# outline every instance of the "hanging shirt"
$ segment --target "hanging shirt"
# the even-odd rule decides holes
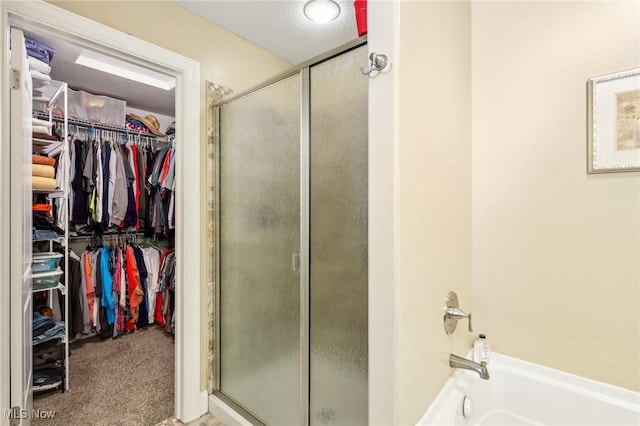
[[[148,194],[145,186],[146,178],[147,151],[144,147],[138,149],[138,157],[137,161],[138,169],[138,188],[140,196],[139,198],[138,213],[139,226],[146,229],[147,213],[147,200]]]
[[[148,276],[143,254],[141,249],[137,246],[133,244],[132,248],[135,256],[140,278],[140,283],[143,293],[143,297],[139,305],[139,313],[138,320],[136,324],[137,328],[141,328],[149,324],[148,317],[148,302],[147,279]]]
[[[71,208],[71,221],[75,224],[87,225],[88,205],[88,201],[87,192],[84,190],[89,187],[85,183],[89,180],[84,176],[85,162],[88,155],[85,144],[81,141],[76,139],[73,143],[75,147],[75,170],[76,170],[74,178],[71,182],[71,190],[73,194],[73,204]]]
[[[80,256],[81,278],[81,296],[80,294],[81,299],[83,316],[83,333],[87,334],[90,330],[90,318],[88,300],[87,294],[86,265],[86,251]]]
[[[102,205],[102,220],[99,222],[103,230],[109,227],[109,223],[109,202],[110,168],[110,159],[111,149],[110,145],[108,141],[104,141],[102,144],[102,176],[103,182]]]
[[[132,145],[130,159],[133,165],[133,169],[135,177],[133,185],[135,199],[136,213],[136,229],[140,229],[139,217],[140,205],[140,191],[139,184],[140,178],[138,160],[138,148],[136,145]]]
[[[107,209],[109,221],[106,225],[107,227],[112,224],[113,206],[116,187],[117,171],[117,156],[115,148],[113,142],[109,147],[110,152],[109,171],[109,179],[108,194]]]
[[[149,324],[154,323],[154,317],[156,294],[158,290],[157,282],[160,257],[160,252],[156,249],[152,247],[142,249],[148,275],[147,283],[148,303],[148,310],[149,308],[148,318]]]
[[[84,185],[87,196],[88,215],[85,224],[89,224],[91,220],[95,221],[95,190],[94,167],[95,150],[92,143],[87,143],[87,155],[83,171]]]
[[[102,202],[104,189],[103,182],[103,166],[102,149],[102,145],[99,141],[97,144],[96,157],[96,163],[97,161],[96,170],[97,170],[96,177],[96,185],[95,208],[95,223],[102,223],[102,217],[103,204]]]
[[[124,155],[120,145],[114,147],[116,156],[116,172],[112,205],[112,215],[110,221],[111,225],[120,226],[125,217],[128,205],[127,190],[127,180],[124,163]]]
[[[129,304],[131,312],[131,318],[127,324],[127,330],[131,330],[136,328],[136,324],[138,320],[139,309],[139,305],[143,298],[144,294],[140,282],[140,277],[134,253],[132,248],[128,246],[125,251],[126,263],[127,278],[129,294]]]
[[[100,297],[98,293],[99,284],[98,281],[98,273],[99,259],[100,250],[97,250],[92,253],[90,257],[91,267],[91,280],[93,284],[94,295],[93,312],[93,322],[94,326],[99,333],[101,330],[101,325],[99,320],[100,302]]]
[[[76,145],[73,139],[69,138],[68,144],[69,160],[69,172],[68,181],[71,188],[71,183],[74,181],[76,173]],[[70,214],[69,221],[73,222],[73,214],[75,198],[75,192],[70,188],[69,195],[69,210]]]
[[[95,298],[94,287],[92,277],[92,269],[91,260],[92,252],[85,252],[84,257],[86,287],[86,291],[88,306],[89,324],[94,325],[94,304]]]
[[[135,174],[131,165],[129,158],[131,155],[130,149],[126,146],[122,146],[124,154],[123,157],[123,161],[127,178],[127,208],[123,223],[125,227],[135,226],[137,219],[137,215],[135,201],[134,185],[135,179]]]

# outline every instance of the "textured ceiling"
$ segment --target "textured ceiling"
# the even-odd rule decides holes
[[[336,20],[324,25],[311,22],[303,16],[303,9],[306,1],[298,0],[258,0],[184,1],[174,0],[175,3],[221,27],[293,64],[298,64],[357,38],[353,6],[353,1],[336,1],[341,9],[341,14]],[[175,116],[175,89],[167,91],[75,64],[77,58],[83,48],[62,40],[27,32],[30,37],[48,45],[56,50],[52,64],[51,78],[65,82],[72,88],[127,101],[129,107],[169,116]]]
[[[353,1],[336,1],[341,9],[340,17],[326,24],[318,24],[310,21],[302,14],[306,0],[249,0],[193,1],[173,0],[173,2],[221,27],[293,64],[298,64],[346,43],[358,37],[355,22]]]
[[[55,49],[54,59],[51,64],[52,70],[50,76],[55,80],[66,82],[70,88],[77,90],[83,90],[96,95],[104,95],[114,98],[127,101],[127,106],[134,108],[169,116],[175,116],[175,89],[167,91],[110,74],[75,64],[75,61],[81,52],[82,48],[65,41],[37,34],[26,32],[26,35]]]

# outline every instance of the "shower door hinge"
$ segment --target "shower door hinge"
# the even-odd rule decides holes
[[[299,271],[300,267],[300,254],[298,253],[293,253],[292,256],[292,271],[295,272]]]
[[[21,83],[21,75],[20,70],[12,68],[11,71],[11,88],[15,90],[19,90],[21,86],[20,81]]]

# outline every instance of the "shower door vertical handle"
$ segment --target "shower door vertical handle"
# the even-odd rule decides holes
[[[300,254],[298,253],[293,253],[292,256],[292,271],[294,272],[298,272],[300,269]]]

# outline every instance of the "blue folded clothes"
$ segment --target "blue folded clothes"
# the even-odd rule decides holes
[[[52,60],[55,53],[54,49],[44,44],[32,39],[25,37],[25,44],[28,56],[34,57],[50,66]]]
[[[54,368],[45,368],[33,372],[33,385],[37,387],[39,386],[50,385],[61,381],[62,377],[61,370]]]
[[[51,340],[60,338],[64,336],[65,332],[65,326],[64,322],[54,322],[54,325],[50,328],[46,329],[43,333],[38,334],[37,336],[33,336],[32,344],[35,345]]]
[[[34,229],[33,232],[33,238],[36,240],[45,240],[56,239],[62,237],[62,235],[61,235],[55,231],[51,230],[42,230]]]
[[[49,329],[55,326],[55,321],[51,318],[47,316],[42,315],[38,312],[34,312],[33,315],[32,330],[33,328],[33,338],[37,337],[45,332]]]

